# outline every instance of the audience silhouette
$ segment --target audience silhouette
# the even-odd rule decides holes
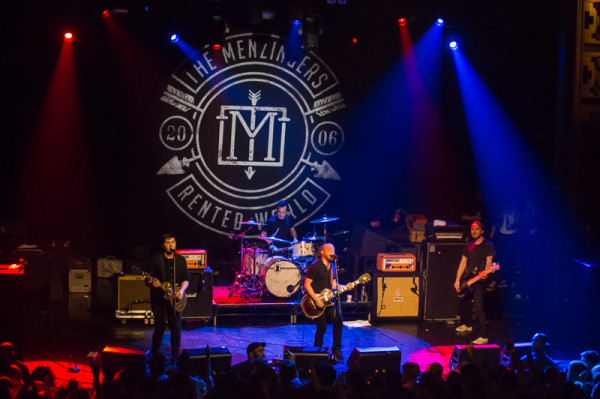
[[[590,350],[582,352],[579,359],[570,361],[567,367],[560,367],[548,354],[548,337],[542,333],[536,333],[532,339],[531,352],[521,357],[517,356],[514,344],[507,342],[510,364],[492,367],[477,360],[473,346],[468,347],[469,360],[461,362],[455,370],[443,375],[444,367],[438,362],[431,363],[422,373],[418,364],[411,362],[403,363],[401,370],[365,376],[356,368],[341,372],[333,368],[333,363],[309,360],[310,376],[307,381],[300,380],[295,362],[291,359],[270,362],[264,359],[264,343],[251,343],[248,347],[248,360],[240,367],[236,365],[223,372],[213,373],[211,367],[210,348],[206,348],[207,367],[197,370],[186,367],[168,367],[165,355],[153,354],[147,358],[146,375],[142,376],[132,370],[123,369],[101,382],[101,369],[95,361],[90,365],[95,381],[91,388],[82,388],[75,379],[59,384],[51,367],[38,366],[29,374],[27,366],[12,357],[9,343],[2,344],[0,352],[0,399],[188,399],[207,398],[288,399],[305,398],[366,399],[392,398],[457,399],[486,398],[600,399],[600,365],[598,353]]]

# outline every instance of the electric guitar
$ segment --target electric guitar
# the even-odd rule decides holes
[[[472,291],[471,286],[478,281],[487,278],[490,274],[495,272],[500,269],[499,264],[495,263],[490,266],[490,268],[482,271],[473,277],[465,281],[461,282],[460,286],[460,290],[458,293],[458,297],[462,299],[471,291]]]
[[[322,308],[317,307],[316,303],[310,295],[304,294],[301,300],[301,306],[302,310],[307,317],[312,319],[320,317],[324,312],[325,308],[333,305],[332,299],[333,299],[335,295],[333,291],[327,288],[315,295],[326,305]],[[365,283],[371,280],[370,274],[365,273],[356,280],[337,290],[337,293],[340,294],[348,290],[353,289],[356,285]]]
[[[152,276],[148,273],[142,270],[138,266],[133,266],[132,269],[133,272],[144,277],[152,284],[156,281],[160,282],[160,287],[165,293],[164,298],[170,301],[174,305],[174,309],[178,312],[182,312],[186,306],[187,300],[187,296],[184,294],[180,300],[176,300],[176,295],[180,289],[176,285],[174,290],[172,282],[162,282],[158,279]]]

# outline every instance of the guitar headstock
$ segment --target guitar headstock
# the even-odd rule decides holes
[[[370,281],[371,279],[371,278],[370,274],[366,273],[364,273],[357,279],[357,283],[365,283]]]
[[[149,276],[149,274],[137,266],[135,265],[133,265],[131,269],[136,274],[145,276]]]
[[[491,265],[489,271],[490,269],[490,273],[493,272],[494,272],[500,269],[500,267],[499,263],[496,262]]]

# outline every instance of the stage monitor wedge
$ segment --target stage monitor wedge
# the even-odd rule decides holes
[[[347,364],[349,368],[358,370],[363,377],[370,378],[380,374],[399,373],[401,364],[401,350],[395,346],[389,347],[367,347],[361,348],[355,347],[348,359]]]

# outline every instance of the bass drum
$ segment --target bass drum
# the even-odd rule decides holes
[[[302,273],[299,265],[281,256],[274,256],[267,259],[262,266],[261,271],[261,277],[268,291],[273,295],[277,297],[284,298],[290,297],[296,293],[301,287],[302,277]]]

